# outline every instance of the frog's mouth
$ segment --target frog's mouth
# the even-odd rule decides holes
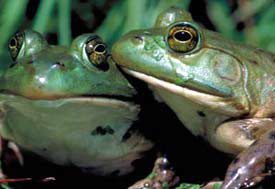
[[[64,95],[56,96],[49,96],[41,98],[36,97],[20,95],[15,93],[8,90],[2,90],[4,89],[0,90],[0,99],[5,99],[5,101],[12,101],[23,99],[30,101],[44,102],[52,104],[56,103],[56,105],[57,105],[64,102],[69,102],[74,103],[72,102],[83,103],[88,103],[101,106],[119,107],[123,106],[125,107],[136,106],[140,106],[138,105],[139,103],[137,98],[135,95],[130,97],[129,96],[115,95],[85,95],[68,96]]]
[[[202,97],[206,98],[210,100],[213,98],[225,99],[224,98],[224,97],[217,96],[212,94],[204,93],[199,91],[193,90],[189,88],[177,85],[157,78],[143,73],[128,69],[129,68],[122,67],[122,70],[128,74],[132,76],[142,80],[148,83],[154,87],[162,88],[167,90],[173,93],[178,95],[187,97],[187,98],[195,96],[198,97]]]
[[[137,96],[133,95],[135,96],[128,97],[130,96],[114,95],[85,95],[84,93],[84,95],[69,97],[67,98],[80,98],[101,99],[105,99],[106,101],[110,100],[126,102],[133,103],[138,103]]]
[[[134,99],[128,99],[126,100],[127,97],[113,97],[107,96],[101,95],[103,96],[99,96],[95,95],[97,96],[87,96],[71,97],[54,100],[49,100],[54,103],[60,101],[66,103],[70,102],[73,103],[87,103],[93,105],[105,107],[111,107],[120,109],[121,108],[125,108],[133,110],[139,110],[139,106],[135,101]]]
[[[127,97],[129,96],[115,95],[80,95],[82,96],[77,96],[73,97],[63,98],[73,101],[81,101],[92,102],[92,103],[104,106],[109,106],[118,107],[122,106],[133,107],[138,107],[140,103],[140,100],[136,97],[138,96]]]
[[[234,97],[230,98],[231,97],[224,97],[206,93],[199,91],[194,90],[187,87],[180,86],[163,80],[161,80],[152,76],[147,75],[143,73],[128,69],[129,68],[121,67],[122,70],[126,73],[147,83],[152,89],[169,91],[170,92],[175,95],[184,97],[198,104],[201,104],[205,106],[210,107],[217,110],[219,109],[226,114],[231,115],[229,116],[239,115],[239,114],[247,111],[247,110],[243,104],[239,104]],[[228,107],[229,108],[224,108],[224,107]]]

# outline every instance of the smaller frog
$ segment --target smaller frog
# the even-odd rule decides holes
[[[138,117],[141,107],[133,101],[137,92],[117,68],[105,44],[100,37],[94,34],[84,34],[74,39],[70,48],[59,46],[49,45],[42,35],[32,30],[27,30],[15,34],[9,44],[10,53],[13,60],[5,70],[1,70],[0,83],[0,131],[2,139],[15,142],[22,151],[34,153],[57,165],[78,167],[82,171],[98,175],[110,175],[114,173],[118,175],[125,175],[133,170],[132,162],[142,157],[143,153],[151,149],[153,145],[151,141],[147,139],[133,126]]]
[[[272,172],[275,158],[275,55],[260,49],[227,40],[217,33],[203,28],[194,22],[190,14],[182,9],[173,7],[160,14],[153,29],[131,31],[115,43],[112,49],[113,57],[125,72],[147,83],[159,100],[163,101],[175,112],[179,119],[194,135],[203,137],[214,147],[224,152],[236,155],[239,154],[229,167],[223,184],[222,189],[237,189],[244,185],[249,185],[249,181],[263,172]]]

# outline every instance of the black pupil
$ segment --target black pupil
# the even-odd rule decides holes
[[[10,46],[12,47],[16,46],[16,39],[12,38],[10,41]]]
[[[190,34],[190,33],[184,31],[180,31],[176,33],[175,32],[174,36],[177,40],[182,41],[187,41],[191,39],[192,37]]]
[[[102,44],[100,44],[95,47],[95,51],[98,52],[103,53],[105,50],[105,46]]]

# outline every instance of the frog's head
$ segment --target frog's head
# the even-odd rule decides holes
[[[114,45],[112,51],[115,61],[128,73],[150,84],[151,86],[164,89],[174,94],[186,97],[196,102],[227,114],[234,115],[247,112],[248,107],[247,100],[244,88],[244,84],[246,75],[241,63],[238,58],[224,48],[223,47],[224,40],[215,33],[202,28],[193,21],[189,13],[181,9],[173,7],[163,12],[158,18],[154,28],[145,30],[139,30],[133,31],[127,34]]]
[[[106,44],[97,35],[91,34],[85,34],[78,37],[74,40],[70,48],[58,46],[49,45],[42,35],[34,31],[27,30],[15,34],[11,39],[9,45],[10,54],[13,60],[10,65],[1,76],[0,81],[0,89],[2,94],[11,94],[33,99],[54,99],[70,97],[94,96],[117,97],[132,97],[136,92],[134,88],[127,81],[117,68],[108,52]]]

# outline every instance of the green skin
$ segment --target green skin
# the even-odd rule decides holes
[[[147,83],[159,100],[163,101],[175,112],[179,119],[194,135],[203,137],[214,147],[224,152],[236,155],[239,154],[229,167],[222,189],[236,189],[247,183],[253,185],[252,181],[255,176],[259,176],[266,169],[265,162],[275,160],[275,149],[271,146],[275,144],[275,120],[275,55],[260,49],[241,44],[225,39],[217,33],[204,29],[194,22],[189,13],[178,8],[170,8],[159,15],[154,28],[145,30],[137,30],[130,32],[116,42],[112,49],[112,53],[115,60],[127,73]],[[171,35],[180,27],[192,28],[197,37],[193,37],[193,47],[188,36]]]
[[[134,170],[131,164],[134,160],[141,158],[143,152],[147,151],[152,147],[152,143],[146,139],[137,131],[130,129],[134,121],[138,119],[139,106],[131,101],[136,92],[116,67],[111,57],[106,50],[106,46],[99,37],[93,34],[85,34],[78,37],[74,40],[70,48],[48,45],[46,41],[39,33],[28,30],[21,33],[21,37],[13,38],[10,43],[10,49],[17,49],[16,53],[11,50],[14,61],[3,72],[0,79],[0,101],[1,125],[0,130],[2,138],[15,142],[21,149],[35,153],[56,164],[75,166],[92,173],[102,175],[108,175],[115,171],[121,176]],[[96,58],[89,58],[85,48],[89,41],[96,41],[95,45],[101,45],[99,51],[90,53]],[[22,45],[17,47],[19,39],[22,39]]]

